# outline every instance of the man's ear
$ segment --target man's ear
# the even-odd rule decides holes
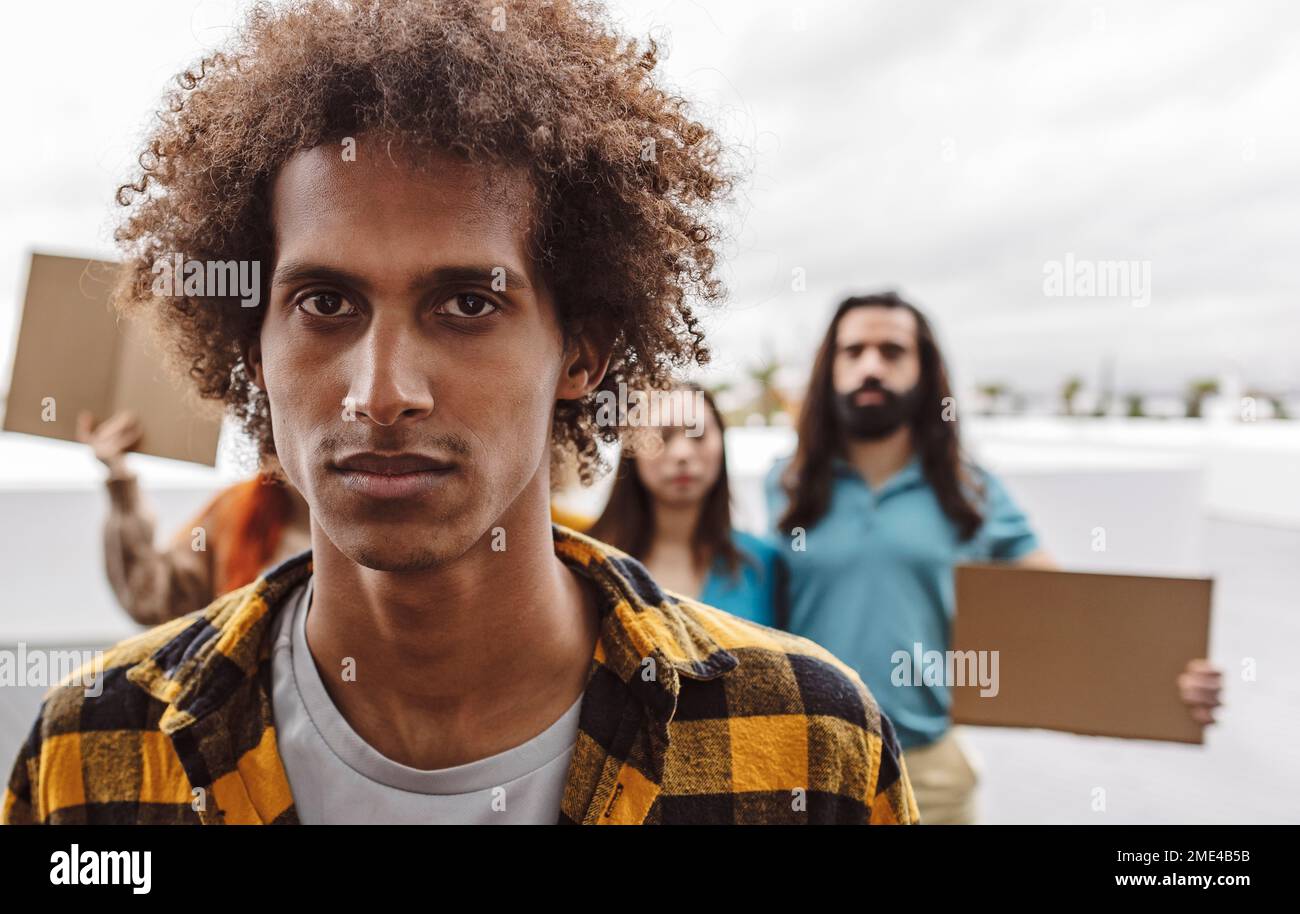
[[[594,333],[585,333],[580,330],[571,335],[565,349],[564,360],[555,395],[558,400],[573,400],[580,399],[595,389],[602,381],[608,369],[612,356],[612,348]]]
[[[245,362],[249,373],[257,387],[265,392],[266,388],[262,366],[260,340],[256,340],[245,351]]]

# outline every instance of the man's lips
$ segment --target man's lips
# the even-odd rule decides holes
[[[385,455],[374,453],[361,453],[341,459],[332,468],[339,473],[345,487],[358,493],[377,498],[408,498],[424,494],[445,484],[457,471],[455,463],[419,454],[403,454]]]
[[[883,403],[886,398],[884,392],[877,390],[866,390],[858,393],[854,399],[855,404],[861,406],[879,403]]]
[[[402,453],[386,455],[375,452],[364,452],[347,456],[336,462],[335,468],[344,471],[356,471],[388,476],[395,476],[420,472],[448,470],[454,468],[454,463],[418,453]]]

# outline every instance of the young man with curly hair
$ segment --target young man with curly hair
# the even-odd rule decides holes
[[[590,479],[598,440],[618,432],[594,423],[596,391],[664,385],[673,369],[707,359],[689,302],[719,300],[710,209],[729,189],[718,140],[651,81],[656,52],[619,39],[587,3],[309,2],[255,11],[233,46],[182,77],[121,201],[130,211],[118,235],[129,256],[120,306],[150,315],[200,392],[234,413],[310,505],[312,548],[201,610],[109,650],[99,697],[66,683],[49,695],[12,774],[2,811],[7,822],[439,823],[914,822],[918,815],[895,734],[856,674],[820,647],[662,591],[635,560],[549,520],[552,461],[577,458]],[[154,263],[178,255],[205,263],[261,264],[262,293],[256,307],[179,282],[181,295],[159,296]]]

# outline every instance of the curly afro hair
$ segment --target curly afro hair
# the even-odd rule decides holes
[[[219,401],[256,442],[261,463],[277,467],[267,396],[254,384],[244,356],[258,337],[265,308],[242,308],[227,298],[158,296],[152,291],[157,258],[182,253],[187,260],[273,262],[268,195],[274,175],[293,153],[368,131],[461,156],[470,162],[526,168],[538,202],[531,238],[537,266],[554,292],[564,333],[590,332],[611,346],[612,358],[600,390],[670,385],[678,371],[707,363],[709,353],[692,306],[719,304],[726,293],[715,272],[718,230],[711,213],[734,187],[717,135],[691,117],[685,100],[654,85],[658,46],[620,37],[595,3],[488,0],[301,0],[253,8],[229,47],[180,74],[138,159],[139,174],[116,193],[127,214],[115,234],[127,260],[114,302],[123,315],[147,314],[172,367],[193,380],[200,400]],[[580,401],[557,401],[552,434],[553,459],[574,463],[584,484],[605,468],[597,443],[616,439],[617,429],[595,423],[595,392]]]

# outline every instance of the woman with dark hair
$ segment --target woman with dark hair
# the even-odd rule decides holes
[[[784,566],[779,552],[769,543],[732,527],[724,438],[725,423],[711,395],[697,384],[687,383],[676,389],[671,403],[681,404],[689,397],[698,408],[676,408],[653,424],[625,438],[613,488],[603,513],[586,533],[638,559],[666,589],[770,627],[783,624]]]

